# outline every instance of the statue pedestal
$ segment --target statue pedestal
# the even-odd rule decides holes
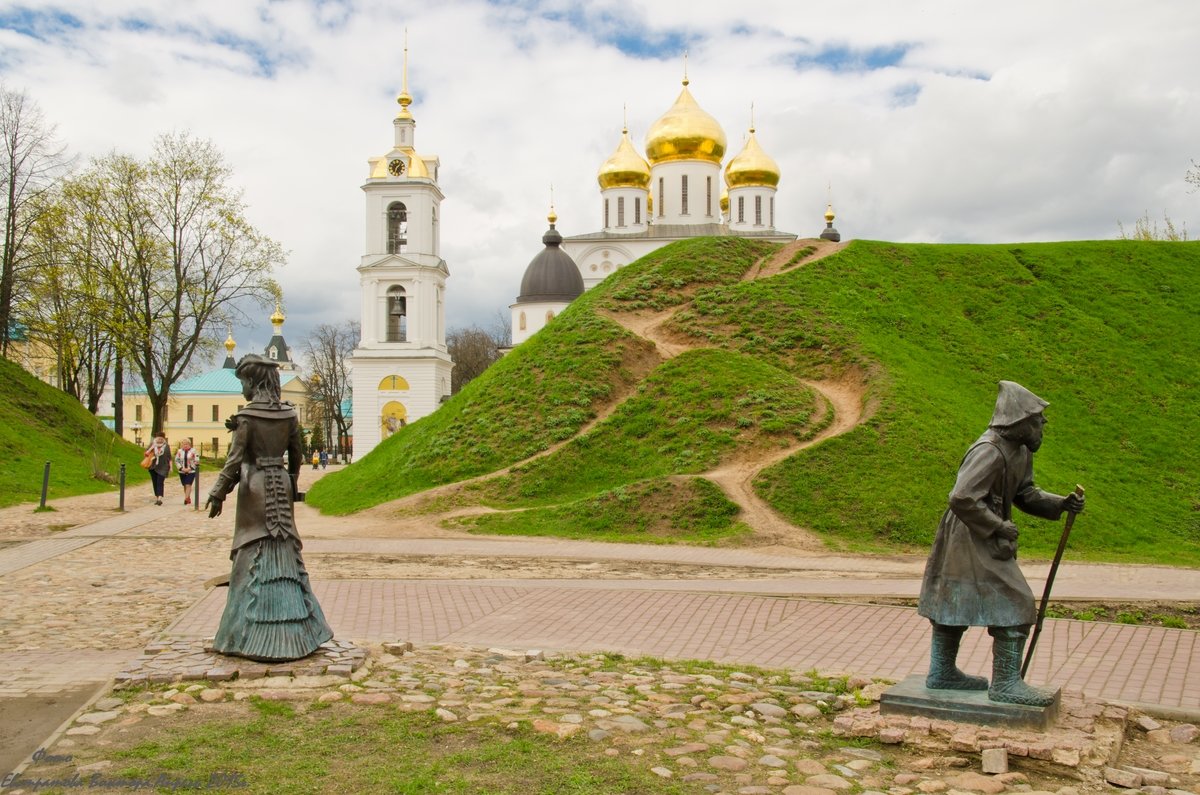
[[[1035,707],[991,701],[985,691],[933,690],[925,687],[925,674],[911,675],[881,695],[880,714],[915,715],[936,719],[1004,727],[1044,730],[1054,725],[1058,716],[1061,691],[1055,691],[1054,703],[1046,707]]]

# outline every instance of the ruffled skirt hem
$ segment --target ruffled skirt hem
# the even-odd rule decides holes
[[[323,643],[333,638],[333,634],[311,589],[297,540],[286,536],[282,538],[265,538],[241,548],[235,552],[226,606],[212,647],[216,652],[260,661],[286,661],[300,659],[312,653]]]

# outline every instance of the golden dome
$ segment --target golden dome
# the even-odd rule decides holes
[[[827,209],[824,215],[825,220],[830,224],[835,219],[835,215],[831,203],[827,204]]]
[[[741,152],[728,163],[725,170],[725,182],[729,188],[751,186],[777,186],[780,179],[780,171],[777,163],[762,150],[756,140],[754,127],[751,127],[746,143]]]
[[[724,213],[728,212],[729,208],[729,196],[727,190],[723,190],[720,197],[719,202],[720,209]]]
[[[683,88],[673,106],[650,127],[647,133],[645,148],[648,160],[653,165],[674,160],[705,160],[719,165],[726,151],[726,139],[723,131],[716,119],[700,108],[687,88],[688,82],[685,77]]]
[[[280,302],[276,301],[274,313],[270,316],[269,320],[275,328],[276,335],[278,334],[281,327],[285,320],[285,316],[282,312]]]
[[[547,219],[552,227],[557,221],[558,217],[552,205],[548,214]]]
[[[600,168],[597,179],[602,190],[611,188],[628,187],[645,189],[649,185],[651,177],[649,165],[636,151],[630,141],[627,128],[623,128],[621,140],[615,152]]]
[[[230,327],[226,341],[224,342],[224,346],[226,347],[228,355],[232,356],[233,352],[236,347],[236,343],[233,338],[231,329]]]
[[[416,178],[429,178],[430,176],[428,169],[424,161],[410,148],[406,148],[402,150],[409,156],[410,160],[408,170],[408,176]]]

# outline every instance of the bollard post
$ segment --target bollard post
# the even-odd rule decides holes
[[[200,507],[199,499],[200,495],[200,471],[201,469],[199,456],[197,459],[197,463],[195,468],[194,491],[193,502],[194,510],[198,511]]]
[[[123,513],[125,510],[125,492],[126,470],[126,464],[121,462],[119,470],[119,510]]]
[[[44,509],[46,506],[51,465],[51,461],[46,461],[44,468],[43,482],[42,486],[40,504],[40,508]]]

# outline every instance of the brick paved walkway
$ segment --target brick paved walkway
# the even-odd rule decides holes
[[[313,587],[339,639],[361,641],[409,640],[419,644],[444,642],[526,648],[615,651],[628,654],[853,673],[898,679],[927,669],[928,624],[910,608],[825,602],[754,595],[666,592],[647,582],[638,587],[564,587],[551,583],[514,585],[432,581],[356,580],[316,582]],[[1200,711],[1200,633],[1184,630],[1060,620],[1048,620],[1028,679],[1036,683],[1050,683],[1100,698]],[[170,637],[204,637],[214,635],[227,591],[218,587],[209,593],[166,632]],[[962,668],[988,675],[990,640],[982,629],[968,631],[960,657]]]

